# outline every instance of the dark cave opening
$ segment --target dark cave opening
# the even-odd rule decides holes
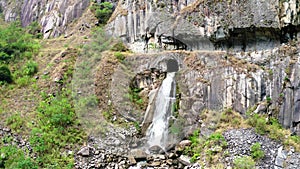
[[[215,35],[211,40],[214,45],[215,49],[232,49],[240,51],[259,50],[265,48],[273,48],[283,43],[287,43],[292,40],[297,40],[297,33],[300,32],[300,27],[295,26],[290,24],[291,25],[286,26],[281,29],[273,28],[258,28],[254,27],[246,28],[240,28],[230,29],[225,38],[216,39],[217,35],[215,33]]]

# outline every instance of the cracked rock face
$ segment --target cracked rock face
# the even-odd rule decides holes
[[[107,27],[108,32],[115,36],[123,38],[124,42],[135,43],[141,40],[146,33],[150,33],[153,38],[153,42],[158,41],[159,35],[171,36],[181,41],[186,44],[188,49],[196,50],[203,49],[208,50],[229,48],[233,48],[239,50],[255,50],[261,46],[260,40],[264,43],[264,48],[271,48],[288,39],[295,39],[297,36],[292,29],[299,29],[300,20],[299,16],[300,8],[297,4],[296,0],[290,0],[286,1],[274,0],[266,1],[262,0],[248,1],[214,1],[192,0],[188,1],[184,0],[171,0],[155,1],[143,0],[139,1],[129,0],[121,0]],[[231,44],[232,42],[245,43],[248,49],[237,44]],[[289,28],[286,30],[283,28],[293,26],[296,28]],[[240,39],[232,39],[232,37],[240,37]],[[254,32],[250,35],[245,32]],[[284,37],[276,37],[277,34]],[[255,37],[254,42],[253,41],[252,37]],[[244,42],[243,39],[249,39]],[[224,40],[229,42],[223,43]]]
[[[286,128],[290,128],[298,134],[300,117],[299,110],[300,104],[299,100],[300,88],[299,74],[300,70],[298,48],[289,46],[281,46],[283,47],[257,52],[228,53],[224,51],[207,52],[205,51],[191,52],[169,52],[154,54],[150,57],[137,55],[127,59],[128,64],[126,70],[130,70],[133,75],[146,69],[156,68],[164,70],[163,58],[172,58],[178,61],[180,67],[177,76],[177,83],[181,94],[179,114],[184,118],[184,126],[187,126],[183,130],[186,134],[190,130],[188,126],[194,126],[198,123],[199,117],[199,113],[206,109],[219,111],[226,107],[231,107],[236,111],[243,114],[250,108],[256,107],[256,113],[265,113],[277,118],[282,125]],[[128,73],[120,67],[116,71],[113,77],[113,82],[111,87],[112,91],[113,102],[119,113],[126,117],[130,117],[136,119],[141,119],[134,116],[136,111],[130,106],[126,109],[121,103],[126,103],[122,97],[126,95],[127,89],[123,86],[129,86],[131,77],[127,75]]]
[[[185,57],[186,70],[181,75],[179,83],[182,94],[181,108],[187,118],[191,120],[192,125],[199,112],[205,109],[221,110],[224,107],[231,107],[235,110],[241,113],[245,113],[251,107],[258,105],[257,110],[260,113],[267,113],[277,117],[280,123],[287,128],[291,127],[298,132],[296,122],[300,121],[299,117],[299,83],[300,85],[299,76],[300,68],[298,63],[299,55],[289,48],[290,53],[283,48],[261,53],[244,53],[242,57],[238,52],[232,57],[224,52],[200,52],[192,56]],[[267,106],[267,100],[272,100]],[[242,59],[237,59],[239,57]]]
[[[20,19],[23,26],[27,26],[32,22],[36,21],[40,23],[42,27],[42,33],[44,34],[44,38],[56,37],[62,34],[65,30],[69,23],[75,19],[80,17],[89,5],[90,1],[88,0],[62,0],[58,1],[54,0],[24,0],[16,1],[4,0],[0,0],[0,7],[4,14],[5,21],[14,21]]]

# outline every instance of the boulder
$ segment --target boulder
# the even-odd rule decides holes
[[[191,158],[190,157],[183,155],[181,155],[178,159],[180,163],[182,163],[184,165],[189,165],[192,163],[190,162]]]
[[[90,148],[87,146],[82,147],[80,150],[79,150],[77,154],[82,156],[87,157],[90,155]]]
[[[130,155],[129,154],[128,159],[130,165],[135,165],[137,163],[134,157],[135,156]]]
[[[147,154],[144,150],[140,149],[134,149],[130,151],[130,155],[134,157],[134,159],[138,161],[143,160],[145,160],[147,158]]]

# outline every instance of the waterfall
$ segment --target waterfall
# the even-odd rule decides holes
[[[168,140],[168,119],[171,115],[172,109],[172,105],[175,103],[176,99],[175,94],[176,96],[176,93],[175,72],[169,72],[166,77],[163,81],[161,86],[160,87],[156,97],[155,104],[155,109],[152,123],[149,127],[146,133],[148,140],[147,145],[148,143],[148,147],[157,146],[159,146],[164,149],[166,148]]]

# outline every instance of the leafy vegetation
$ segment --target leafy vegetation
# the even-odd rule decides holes
[[[27,61],[27,63],[23,66],[22,71],[23,69],[23,75],[33,76],[36,72],[37,74],[38,68],[38,64],[35,62],[31,60]]]
[[[1,25],[0,28],[0,81],[10,83],[15,80],[23,85],[27,82],[29,78],[23,76],[31,76],[37,72],[37,63],[30,61],[26,61],[31,59],[33,55],[37,53],[40,47],[39,43],[35,40],[33,36],[25,31],[24,29],[20,27],[20,23],[15,22],[8,25]],[[24,79],[17,80],[22,77]],[[11,67],[13,71],[12,73]]]
[[[72,101],[71,92],[68,88],[67,84],[63,84],[64,89],[58,89],[56,96],[49,95],[42,92],[41,96],[34,96],[41,98],[36,109],[32,112],[25,112],[28,116],[30,113],[30,123],[18,112],[8,115],[4,121],[6,126],[10,127],[13,131],[23,135],[27,135],[32,148],[35,158],[30,157],[28,152],[17,147],[0,144],[1,157],[0,158],[0,168],[14,168],[18,169],[45,168],[73,168],[74,164],[73,152],[83,141],[85,134],[79,126],[80,124],[75,114],[74,105]],[[12,89],[16,85],[21,87],[26,85],[37,80],[31,76],[38,72],[38,63],[33,60],[33,56],[37,53],[40,46],[37,40],[24,29],[19,27],[19,23],[12,23],[11,25],[5,26],[0,26],[0,73],[1,83],[14,82],[13,84],[7,84],[7,89]],[[68,83],[73,72],[74,58],[71,58],[71,61],[63,60],[67,62],[64,68],[63,79],[63,83]],[[31,86],[33,90],[38,90],[39,85],[35,84]],[[32,30],[27,30],[28,32],[35,31],[37,25],[32,25]],[[5,140],[8,144],[11,140]]]
[[[109,19],[113,11],[113,4],[109,2],[105,2],[97,3],[97,1],[95,1],[92,6],[91,9],[93,13],[94,13],[98,20],[100,24],[105,24]]]
[[[30,135],[30,142],[33,147],[34,152],[38,155],[36,160],[39,165],[44,168],[72,168],[74,160],[72,154],[65,152],[68,146],[70,150],[75,148],[82,143],[85,136],[84,132],[78,127],[79,123],[74,112],[74,109],[69,99],[70,90],[64,89],[63,88],[63,92],[59,95],[55,97],[54,96],[50,96],[41,101],[37,109],[37,117],[36,124],[34,125]]]
[[[26,29],[28,33],[33,35],[34,38],[38,38],[38,39],[42,38],[43,34],[41,33],[41,29],[42,29],[38,22],[36,21],[34,22],[33,22],[29,25],[26,27]]]
[[[258,160],[263,158],[264,157],[264,153],[261,149],[261,145],[260,143],[257,143],[253,144],[250,148],[251,155],[253,159]]]
[[[199,137],[199,130],[196,130],[190,138],[191,143],[192,142],[191,146],[185,147],[184,151],[184,155],[185,154],[192,156],[191,161],[192,162],[196,162],[201,157],[207,158],[206,159],[211,165],[218,162],[217,160],[218,160],[221,155],[225,153],[225,148],[227,147],[227,143],[225,139],[222,135],[221,133],[214,133],[209,136],[210,137],[204,138]]]
[[[119,41],[113,45],[111,49],[112,51],[119,52],[124,52],[128,51],[127,47],[125,46],[123,42]]]
[[[14,146],[2,146],[4,147],[0,147],[0,155],[1,153],[0,160],[0,168],[13,169],[37,169],[38,167],[36,163],[29,157],[24,154],[23,150],[18,148]]]
[[[14,61],[25,58],[31,58],[33,54],[37,52],[40,47],[38,42],[36,42],[33,38],[31,34],[26,33],[24,29],[19,26],[21,25],[17,22],[15,22],[10,24],[10,25],[6,27],[4,26],[0,26],[0,62],[4,63],[8,63],[12,61]]]
[[[6,119],[6,125],[7,125],[12,129],[15,131],[19,132],[24,127],[25,123],[24,117],[23,119],[20,113],[16,113],[12,115]]]
[[[257,133],[264,135],[266,135],[271,138],[275,140],[283,141],[286,146],[293,146],[298,151],[300,151],[300,137],[298,136],[291,136],[291,134],[289,130],[284,129],[277,119],[271,117],[268,121],[267,119],[268,118],[264,115],[253,113],[250,110],[247,114],[248,117],[247,122],[250,126],[254,127]]]
[[[125,58],[124,54],[123,54],[120,52],[115,52],[114,55],[121,63]]]
[[[243,156],[235,158],[233,164],[234,162],[234,169],[254,169],[255,167],[255,161],[249,156]]]
[[[129,93],[127,97],[136,105],[137,105],[137,107],[141,109],[145,109],[146,107],[145,102],[141,96],[140,97],[140,93],[142,89],[136,88],[130,88]]]
[[[11,72],[7,65],[0,65],[0,82],[4,82],[11,83],[12,81],[12,77]]]

